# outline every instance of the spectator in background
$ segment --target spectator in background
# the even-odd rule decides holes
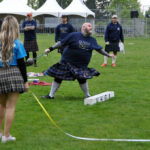
[[[37,67],[37,62],[36,60],[37,54],[36,52],[38,51],[38,47],[36,39],[36,30],[37,24],[35,20],[33,20],[32,15],[32,13],[28,13],[27,16],[27,20],[23,22],[22,27],[24,30],[24,46],[27,53],[26,61],[29,57],[29,52],[32,52],[33,54],[34,62],[34,66]]]
[[[117,17],[117,15],[113,15],[112,18],[112,22],[108,24],[105,32],[105,42],[106,46],[105,47],[105,51],[109,53],[110,52],[112,51],[114,53],[115,57],[112,58],[112,66],[115,67],[116,67],[117,52],[120,51],[119,44],[120,40],[123,44],[124,42],[124,37],[122,27],[118,22]],[[108,57],[106,56],[104,56],[104,63],[100,66],[104,67],[107,66]]]
[[[62,15],[62,23],[57,26],[55,30],[55,42],[57,42],[62,40],[70,33],[74,32],[74,30],[73,26],[69,23],[68,22],[68,18],[69,20],[68,16],[64,15]],[[62,49],[58,49],[58,52],[62,54],[64,48],[60,48]]]
[[[22,93],[26,91],[29,87],[27,82],[26,67],[24,60],[25,55],[26,57],[26,52],[23,46],[23,45],[18,39],[20,31],[19,30],[19,25],[15,17],[11,16],[7,16],[4,20],[1,28],[0,39],[0,138],[2,138],[2,142],[4,143],[8,141],[15,141],[16,139],[17,138],[11,136],[9,132],[11,128],[14,119],[15,107],[18,99],[19,93]],[[2,135],[2,124],[5,117],[4,133]]]

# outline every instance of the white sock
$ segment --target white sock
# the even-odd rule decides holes
[[[55,81],[53,81],[52,84],[51,90],[49,94],[50,97],[54,97],[56,92],[60,86],[60,83],[59,83]]]
[[[86,97],[89,97],[90,96],[88,86],[88,82],[87,82],[83,84],[80,84],[80,86]]]
[[[104,63],[107,64],[108,58],[107,56],[104,56]]]
[[[112,58],[112,64],[115,64],[116,62],[117,56],[114,56],[114,58]]]

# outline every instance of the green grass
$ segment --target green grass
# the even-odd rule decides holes
[[[103,56],[94,51],[92,59],[89,67],[93,67],[101,72],[101,76],[88,80],[91,96],[109,90],[115,91],[115,98],[108,101],[91,106],[84,106],[83,102],[84,96],[78,85],[77,81],[71,82],[64,81],[56,95],[54,100],[44,100],[40,99],[41,102],[59,126],[65,131],[74,135],[83,137],[106,138],[150,139],[150,64],[149,60],[150,54],[150,39],[139,38],[135,39],[126,39],[125,42],[126,55],[120,54],[118,55],[117,66],[115,69],[111,67],[111,58],[109,61],[109,65],[105,68],[100,68],[100,66],[103,62]],[[26,93],[21,95],[17,104],[16,111],[15,120],[11,131],[12,135],[17,136],[17,142],[5,144],[0,144],[0,150],[149,150],[150,143],[138,143],[116,142],[84,141],[78,140],[68,137],[62,133],[52,125],[38,104],[32,96],[31,93]],[[43,57],[39,58],[38,63],[39,67],[36,68],[32,67],[28,67],[28,72],[34,71],[37,72],[41,72],[60,60],[60,55],[55,51],[48,55],[48,57]],[[38,42],[40,51],[37,53],[39,54],[46,48],[54,43],[54,35],[38,35]],[[30,90],[36,94],[39,99],[41,95],[45,95],[49,92],[50,87],[31,86]],[[41,77],[40,80],[48,82],[52,82],[53,78],[49,77]],[[103,38],[97,38],[99,44],[104,46],[104,42]]]

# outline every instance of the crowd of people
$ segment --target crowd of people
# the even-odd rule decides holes
[[[91,23],[85,23],[82,25],[81,32],[74,32],[74,28],[68,21],[68,16],[62,16],[62,23],[57,26],[55,32],[55,44],[49,48],[44,51],[46,54],[53,51],[53,50],[58,49],[58,52],[61,53],[61,60],[57,63],[50,67],[45,71],[43,73],[54,78],[50,92],[47,95],[40,97],[46,99],[54,99],[55,94],[61,84],[63,80],[72,81],[77,80],[86,98],[90,96],[87,80],[93,78],[93,76],[98,76],[101,74],[93,68],[88,68],[88,65],[90,62],[93,50],[95,50],[100,54],[104,55],[104,64],[101,66],[104,67],[107,65],[108,56],[112,58],[112,66],[116,68],[116,63],[117,53],[119,50],[119,41],[124,42],[124,39],[121,25],[118,23],[116,15],[112,15],[112,22],[107,26],[105,34],[105,42],[106,44],[105,51],[98,43],[95,38],[91,37],[93,29]],[[24,30],[24,46],[18,38],[20,33],[19,29],[19,25],[16,18],[12,16],[7,16],[3,21],[0,34],[0,137],[3,143],[10,141],[14,141],[17,139],[10,135],[10,131],[14,118],[15,108],[19,95],[29,90],[29,87],[27,81],[26,62],[29,57],[29,53],[32,52],[34,60],[34,67],[38,67],[36,59],[37,57],[38,46],[36,38],[36,29],[37,25],[35,20],[33,20],[31,13],[27,13],[27,20],[23,22],[22,27]],[[5,118],[4,132],[2,132],[2,124]],[[108,53],[113,50],[113,55]]]

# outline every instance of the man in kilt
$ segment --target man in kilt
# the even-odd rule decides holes
[[[64,15],[62,15],[62,23],[57,26],[55,30],[55,42],[57,42],[63,40],[69,33],[74,32],[74,30],[73,26],[69,23],[68,22],[68,18],[69,20],[68,16]],[[59,48],[61,49],[58,49],[58,52],[62,54],[63,50],[63,48]]]
[[[94,49],[101,54],[102,54],[108,57],[112,57],[115,55],[111,54],[109,55],[107,52],[103,51],[101,46],[98,45],[95,38],[91,37],[92,31],[92,25],[89,23],[84,23],[82,27],[82,32],[75,32],[71,33],[63,40],[57,43],[48,49],[45,50],[45,53],[51,52],[53,50],[60,47],[65,46],[65,48],[62,55],[61,62],[57,63],[44,72],[45,75],[48,75],[54,77],[54,81],[53,81],[51,90],[49,94],[45,96],[40,97],[42,98],[46,98],[50,99],[54,98],[55,93],[60,86],[60,85],[63,79],[64,80],[72,81],[76,79],[77,79],[80,85],[80,86],[86,97],[90,96],[88,88],[88,84],[87,79],[91,79],[94,76],[98,76],[100,73],[96,70],[92,68],[88,68],[88,65],[90,61],[92,54],[92,52]]]
[[[114,53],[115,57],[112,58],[112,66],[115,67],[116,67],[117,52],[120,51],[119,44],[120,40],[123,44],[124,42],[124,37],[122,27],[118,22],[117,17],[117,15],[113,15],[112,18],[112,22],[107,25],[105,33],[105,42],[106,46],[105,47],[105,51],[109,53],[110,52],[112,51]],[[104,56],[104,63],[100,66],[104,67],[107,66],[108,57],[106,56]]]
[[[25,55],[26,57],[26,52],[23,46],[23,45],[18,39],[20,33],[19,29],[19,25],[16,18],[12,16],[9,16],[5,17],[3,22],[2,24],[0,36],[0,138],[2,138],[2,143],[4,143],[10,141],[14,141],[17,139],[9,134],[14,118],[16,104],[19,96],[19,93],[22,93],[26,91],[29,87],[27,81],[26,66],[24,60]],[[5,119],[4,130],[3,134],[2,132],[2,127],[4,119]]]
[[[36,30],[37,24],[35,20],[33,20],[32,15],[32,13],[28,13],[27,16],[27,20],[23,22],[22,27],[24,30],[24,46],[27,54],[26,61],[29,57],[29,52],[32,52],[33,54],[34,62],[34,66],[37,67],[37,62],[36,60],[37,54],[36,52],[38,51],[38,47],[36,39]]]

